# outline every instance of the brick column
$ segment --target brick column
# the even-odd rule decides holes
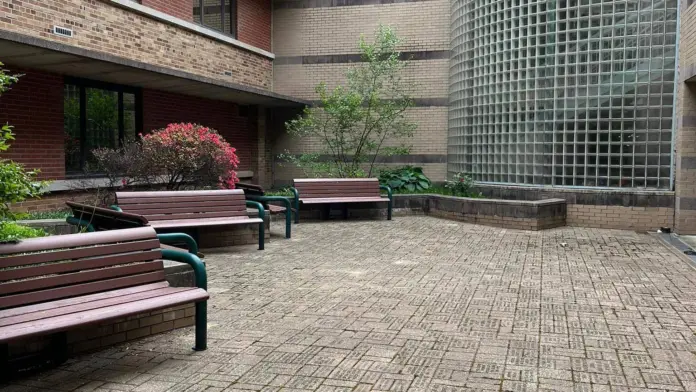
[[[255,164],[256,168],[254,175],[255,182],[265,188],[270,187],[272,184],[271,174],[269,170],[272,159],[270,146],[270,142],[268,139],[268,109],[262,106],[258,106],[256,115],[257,121],[257,151]]]

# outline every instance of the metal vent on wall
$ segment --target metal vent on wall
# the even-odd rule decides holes
[[[74,32],[70,29],[58,26],[54,26],[53,31],[54,34],[67,37],[72,37]]]

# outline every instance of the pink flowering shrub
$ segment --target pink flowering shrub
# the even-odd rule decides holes
[[[187,123],[169,124],[166,128],[142,136],[142,153],[153,171],[165,177],[166,184],[168,189],[179,189],[183,186],[204,187],[217,186],[221,188],[233,189],[238,181],[236,170],[239,163],[235,148],[231,147],[215,130],[196,124]]]
[[[96,170],[109,178],[111,187],[128,188],[135,186],[157,189],[164,187],[168,190],[214,188],[233,189],[238,181],[236,169],[239,163],[235,148],[231,147],[217,131],[197,124],[176,123],[142,136],[140,141],[126,143],[120,149],[109,149],[103,148],[92,151],[96,161]]]

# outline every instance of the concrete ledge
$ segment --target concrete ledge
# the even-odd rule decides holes
[[[486,199],[469,198],[430,194],[423,195],[394,195],[394,202],[395,213],[407,215],[414,213],[419,214],[423,213],[444,218],[485,225],[525,230],[542,230],[565,226],[567,210],[566,200],[560,199],[551,199],[534,201],[520,200]]]

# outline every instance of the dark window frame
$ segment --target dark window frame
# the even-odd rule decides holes
[[[197,2],[197,7],[200,13],[197,15],[192,13],[194,23],[214,30],[230,36],[236,39],[238,35],[237,26],[238,23],[237,0],[230,0],[229,13],[226,13],[225,4],[227,0],[220,0],[220,25],[223,29],[217,29],[216,27],[207,25],[203,22],[203,17],[205,14],[205,9],[213,9],[219,6],[215,5],[203,6],[204,0],[193,0]],[[224,31],[226,15],[229,15],[230,21],[230,31]]]
[[[125,128],[124,105],[123,97],[124,93],[129,94],[133,94],[135,99],[135,135],[143,133],[143,108],[142,89],[137,87],[129,86],[74,77],[64,77],[64,85],[73,85],[79,88],[80,106],[80,119],[79,123],[80,141],[80,171],[84,171],[86,160],[87,162],[88,149],[86,148],[87,134],[87,89],[92,88],[116,92],[118,93],[117,102],[118,120],[118,134],[119,146],[122,146],[125,138]],[[68,172],[68,168],[66,166],[66,177],[79,177],[80,175]]]

